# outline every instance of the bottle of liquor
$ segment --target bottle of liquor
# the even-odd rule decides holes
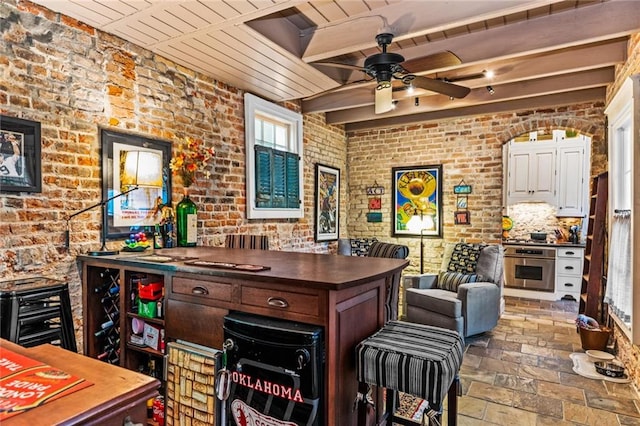
[[[173,209],[167,207],[167,214],[165,219],[164,228],[164,248],[174,248],[176,245],[176,235],[174,218]]]
[[[181,200],[176,207],[177,225],[178,246],[183,247],[189,247],[196,246],[197,238],[197,208],[194,202],[190,198],[186,192]]]
[[[162,249],[163,247],[163,239],[162,235],[160,231],[160,226],[161,225],[157,224],[155,226],[153,240],[154,245],[154,249]]]

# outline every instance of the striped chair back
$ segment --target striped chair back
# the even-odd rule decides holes
[[[225,241],[225,247],[230,248],[250,249],[269,250],[269,245],[268,236],[264,235],[231,234],[226,236]]]
[[[398,310],[401,273],[400,271],[392,276],[387,278],[386,286],[385,305],[385,323],[389,321],[398,319]],[[409,255],[409,250],[407,246],[376,241],[371,244],[367,253],[367,257],[392,258],[404,259]]]

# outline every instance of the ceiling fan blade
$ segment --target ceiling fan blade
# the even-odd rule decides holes
[[[318,65],[345,69],[359,71],[365,72],[364,68],[360,66],[348,64],[339,63],[331,62],[313,62],[310,64],[314,65]]]
[[[393,107],[393,103],[392,96],[393,92],[390,84],[384,87],[375,89],[375,114],[378,114],[390,111]]]
[[[418,58],[407,60],[402,63],[402,67],[410,73],[415,73],[442,68],[460,65],[462,62],[456,55],[449,51],[445,51]]]
[[[457,85],[439,80],[418,76],[414,76],[412,84],[416,87],[446,95],[455,98],[463,98],[468,95],[471,89],[467,87]]]

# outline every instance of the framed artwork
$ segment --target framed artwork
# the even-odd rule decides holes
[[[160,221],[160,206],[171,203],[171,173],[169,166],[171,155],[171,143],[150,139],[140,136],[115,132],[107,129],[101,129],[102,159],[102,191],[104,200],[115,197],[107,203],[107,222],[106,238],[117,238],[128,237],[131,231],[146,226],[152,226]],[[138,189],[118,197],[118,195],[138,186]]]
[[[454,218],[455,224],[460,225],[465,225],[470,224],[470,216],[469,211],[465,210],[466,211],[458,211],[454,212]]]
[[[41,126],[39,122],[0,115],[0,192],[41,192]]]
[[[429,166],[397,167],[392,169],[392,219],[392,236],[400,237],[405,236],[418,236],[422,235],[426,237],[442,237],[442,165],[431,165]],[[407,224],[414,214],[422,214],[423,222],[423,228],[421,232],[408,229]]]
[[[468,200],[467,196],[458,196],[456,200],[456,205],[457,209],[467,209],[468,207]]]
[[[340,170],[332,167],[320,164],[316,164],[315,173],[315,220],[316,224],[315,237],[315,241],[332,241],[338,239],[339,221]]]

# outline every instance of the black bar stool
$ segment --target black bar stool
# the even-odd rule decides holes
[[[26,279],[16,280],[1,283],[4,290],[0,290],[0,316],[2,324],[0,331],[1,337],[25,347],[31,347],[46,343],[51,343],[72,351],[77,352],[75,336],[68,285],[59,281],[44,277],[35,277]]]

